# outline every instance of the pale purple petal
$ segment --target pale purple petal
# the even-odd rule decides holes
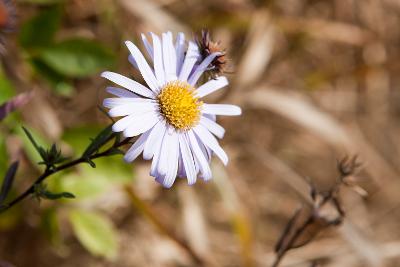
[[[154,145],[154,154],[151,166],[150,176],[156,177],[161,176],[161,175],[158,170],[160,166],[160,160],[162,145],[164,141],[164,138],[166,134],[166,129],[167,128],[163,129],[162,134],[160,138],[156,140],[156,142]]]
[[[165,85],[165,73],[163,64],[163,60],[162,47],[160,39],[156,34],[151,33],[153,41],[154,53],[154,68],[156,77],[160,88]]]
[[[241,115],[241,108],[235,105],[225,104],[203,104],[202,109],[202,113],[218,115],[223,115],[232,116]]]
[[[176,72],[178,75],[180,72],[183,64],[184,58],[185,48],[185,37],[184,33],[180,32],[179,32],[177,36],[175,45],[177,61]]]
[[[108,72],[102,72],[101,77],[108,79],[108,80],[117,84],[137,94],[145,97],[152,98],[154,97],[154,95],[151,91],[151,90],[139,83],[135,81],[117,73],[106,71]]]
[[[197,83],[198,80],[204,72],[205,71],[206,71],[210,64],[215,58],[217,56],[221,54],[217,52],[211,54],[204,59],[201,64],[197,67],[196,68],[189,78],[187,82],[193,86]]]
[[[153,48],[149,42],[148,41],[145,35],[142,33],[141,35],[142,41],[147,52],[147,53],[151,59],[152,60],[154,61],[154,55]]]
[[[210,94],[228,85],[228,81],[225,76],[221,76],[214,79],[212,79],[207,82],[204,84],[197,88],[196,93],[199,98],[200,96],[200,98]]]
[[[179,144],[182,160],[184,167],[185,172],[187,177],[188,183],[190,185],[195,184],[196,180],[197,173],[195,168],[193,156],[186,136],[185,133],[183,133],[178,135],[179,140]]]
[[[109,93],[114,95],[115,96],[123,98],[138,98],[139,96],[125,89],[114,87],[107,87],[106,90]]]
[[[179,75],[179,80],[183,81],[187,81],[188,78],[198,58],[199,54],[199,50],[197,45],[193,42],[189,41],[189,43],[184,62]]]
[[[158,115],[154,112],[149,112],[139,116],[135,116],[131,121],[131,125],[128,127],[123,131],[123,135],[126,137],[131,137],[136,136],[146,131],[154,126],[159,120]]]
[[[128,104],[124,105],[120,105],[113,108],[109,110],[108,114],[112,117],[116,117],[130,115],[134,115],[138,116],[148,112],[153,112],[154,114],[158,114],[157,109],[157,104],[147,103],[137,103],[134,105]]]
[[[125,42],[125,43],[130,52],[134,58],[139,68],[139,70],[144,80],[145,80],[147,84],[153,92],[157,92],[159,88],[157,79],[154,75],[153,71],[148,64],[146,60],[140,51],[132,42],[128,41]]]
[[[154,103],[152,104],[156,103],[156,101],[151,99],[141,98],[135,97],[137,98],[129,97],[122,97],[118,98],[105,98],[103,101],[103,106],[107,108],[113,108],[117,106],[122,105],[130,104],[134,105],[138,103],[142,103],[146,104],[147,103],[149,104]]]
[[[190,146],[197,161],[204,180],[208,180],[212,178],[212,173],[206,156],[202,151],[194,134],[192,130],[189,130],[187,134],[189,139]]]
[[[177,79],[176,70],[176,53],[172,40],[172,35],[168,33],[163,33],[162,36],[162,42],[164,66],[166,80],[167,82],[172,81]]]
[[[219,138],[223,138],[225,131],[225,129],[214,121],[206,117],[202,116],[200,119],[200,124],[201,124],[205,127],[213,134]]]
[[[168,146],[168,150],[162,153],[168,153],[167,162],[168,162],[167,171],[165,175],[164,179],[162,183],[164,187],[169,188],[172,186],[177,176],[178,165],[179,153],[179,149],[178,134],[174,132],[170,137],[170,141]]]
[[[126,153],[124,156],[124,160],[127,162],[131,162],[137,158],[143,150],[144,146],[149,134],[149,131],[148,131],[144,133],[136,140],[136,141]]]
[[[165,122],[161,119],[154,127],[151,132],[147,142],[146,142],[143,154],[143,158],[147,160],[151,159],[154,155],[157,148],[156,143],[164,136],[166,129]]]
[[[213,151],[221,160],[224,164],[225,165],[227,165],[228,161],[228,157],[224,150],[222,149],[218,143],[217,139],[203,126],[199,124],[195,127],[193,129],[196,134],[204,145],[205,145]]]

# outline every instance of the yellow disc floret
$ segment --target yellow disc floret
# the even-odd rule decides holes
[[[191,128],[197,124],[200,118],[200,110],[202,103],[195,95],[194,89],[191,85],[186,82],[178,81],[173,81],[167,83],[163,88],[158,96],[158,100],[161,114],[163,115],[169,124],[180,130],[186,130]]]

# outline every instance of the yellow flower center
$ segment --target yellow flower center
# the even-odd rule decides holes
[[[186,130],[191,128],[197,124],[200,118],[200,108],[203,103],[195,96],[194,92],[194,88],[186,82],[178,81],[171,81],[166,84],[163,88],[158,96],[158,100],[161,113],[169,123],[177,129],[182,130]]]

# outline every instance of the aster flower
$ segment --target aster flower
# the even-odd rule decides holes
[[[116,122],[112,128],[114,132],[122,132],[125,137],[140,136],[127,152],[124,157],[125,161],[131,162],[143,152],[143,158],[152,161],[150,174],[160,183],[167,188],[172,186],[177,176],[187,178],[189,184],[194,184],[199,176],[205,180],[212,179],[212,174],[209,164],[212,154],[216,154],[226,166],[228,162],[228,156],[220,146],[216,138],[222,138],[225,131],[216,121],[216,115],[241,115],[241,110],[238,106],[223,104],[208,104],[201,102],[201,98],[229,84],[225,76],[210,80],[199,86],[197,83],[202,74],[208,69],[211,62],[221,54],[213,53],[208,56],[198,65],[199,48],[195,42],[190,41],[186,44],[184,34],[179,32],[174,45],[172,33],[168,32],[159,37],[151,32],[152,44],[142,33],[142,39],[148,56],[153,64],[153,68],[149,65],[144,56],[132,42],[127,41],[126,45],[130,52],[129,60],[139,71],[147,85],[141,84],[129,78],[113,72],[104,72],[101,76],[124,88],[107,87],[107,91],[117,97],[105,99],[103,105],[109,109],[109,115],[113,117],[123,117]]]

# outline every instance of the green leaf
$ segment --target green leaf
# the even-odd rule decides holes
[[[62,139],[65,142],[73,149],[74,153],[75,156],[79,156],[83,154],[89,143],[91,138],[95,136],[104,129],[104,127],[97,125],[85,125],[83,126],[82,126],[66,129],[63,134]]]
[[[22,47],[26,49],[30,49],[41,48],[51,45],[53,42],[55,34],[59,28],[61,19],[61,8],[58,6],[54,6],[56,7],[47,8],[42,11],[37,15],[25,22],[21,27],[19,34],[19,41]]]
[[[37,58],[32,58],[30,62],[32,65],[36,73],[44,78],[49,82],[51,89],[52,89],[59,95],[69,97],[74,93],[74,88],[70,81],[64,76],[55,71],[44,63],[41,59]]]
[[[24,127],[22,127],[23,130],[31,143],[37,152],[44,161],[45,157],[45,153],[46,153],[44,149],[36,143],[35,139],[29,131]]]
[[[100,70],[110,67],[114,62],[114,56],[111,51],[97,42],[85,39],[70,39],[72,40],[67,40],[54,45],[43,50],[39,56],[41,60],[56,71],[63,75],[70,77],[84,77],[95,73]]]
[[[32,163],[36,164],[41,161],[43,160],[43,159],[34,146],[31,142],[29,138],[27,138],[26,134],[22,128],[21,127],[17,127],[15,128],[16,132],[21,139],[23,143],[23,147],[28,157],[31,161]],[[43,136],[42,136],[37,132],[30,128],[29,133],[34,140],[37,146],[42,148],[45,147],[49,147],[49,143],[47,142]],[[34,165],[36,166],[40,169],[39,165]]]
[[[90,144],[86,149],[83,154],[82,157],[86,158],[92,155],[98,151],[102,146],[108,142],[108,141],[114,134],[112,131],[112,124],[104,129],[94,138]]]
[[[17,161],[10,165],[4,178],[2,184],[0,191],[0,204],[6,199],[10,191],[19,165],[19,161]]]
[[[117,239],[115,230],[111,222],[107,218],[100,214],[92,212],[79,210],[72,210],[69,215],[69,219],[72,225],[74,233],[82,245],[90,252],[94,255],[104,257],[108,259],[115,259],[117,255]]]

